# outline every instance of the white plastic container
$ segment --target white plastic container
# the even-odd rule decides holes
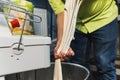
[[[50,47],[51,41],[50,37],[39,36],[35,35],[23,35],[22,37],[22,41],[19,45],[20,35],[14,36],[12,35],[8,25],[6,21],[5,20],[4,14],[3,16],[1,13],[0,22],[0,76],[1,76],[9,74],[21,72],[33,70],[42,68],[46,68],[50,66]],[[18,47],[19,46],[19,49]]]

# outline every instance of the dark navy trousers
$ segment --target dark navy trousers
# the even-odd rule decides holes
[[[91,45],[92,47],[92,53],[94,53],[94,58],[97,69],[98,75],[99,73],[98,79],[101,80],[117,80],[116,77],[115,61],[116,57],[117,49],[117,45],[118,29],[118,23],[116,18],[115,20],[114,20],[110,23],[95,31],[91,33],[85,34],[80,31],[76,30],[74,35],[75,39],[71,41],[71,47],[75,53],[75,56],[70,58],[70,60],[71,62],[79,64],[84,66],[88,68],[89,69],[90,69],[89,65],[91,52]],[[90,80],[92,80],[91,78]]]

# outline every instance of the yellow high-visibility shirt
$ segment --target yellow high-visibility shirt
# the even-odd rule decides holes
[[[81,31],[85,33],[90,33],[95,31],[109,23],[115,19],[118,15],[118,9],[115,1],[113,0],[83,0],[83,2],[80,7],[79,10],[77,18],[76,28]],[[49,0],[49,2],[51,6],[55,13],[56,14],[58,14],[64,11],[64,3],[66,3],[62,0]]]

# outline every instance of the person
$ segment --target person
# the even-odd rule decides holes
[[[97,68],[97,73],[99,74],[98,79],[101,80],[117,80],[116,74],[115,63],[116,56],[117,50],[117,45],[118,27],[117,17],[118,15],[118,8],[116,4],[115,0],[83,0],[83,1],[79,9],[78,15],[77,16],[76,29],[74,35],[75,39],[73,40],[72,41],[70,47],[67,52],[66,54],[62,52],[61,51],[58,55],[57,51],[61,42],[61,41],[63,34],[64,13],[64,7],[65,1],[61,0],[49,0],[49,2],[53,10],[57,16],[57,30],[58,30],[57,34],[58,34],[57,38],[57,42],[56,46],[54,50],[54,55],[56,59],[60,58],[63,61],[67,58],[69,57],[70,62],[71,62],[82,65],[86,67],[90,70],[90,62],[91,48],[92,46],[92,51],[94,54],[94,58],[95,64]],[[92,77],[88,79],[91,80],[93,80]]]

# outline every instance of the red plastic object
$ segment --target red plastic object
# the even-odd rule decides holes
[[[12,26],[12,28],[19,27],[20,27],[20,25],[18,19],[14,19],[10,22]]]

